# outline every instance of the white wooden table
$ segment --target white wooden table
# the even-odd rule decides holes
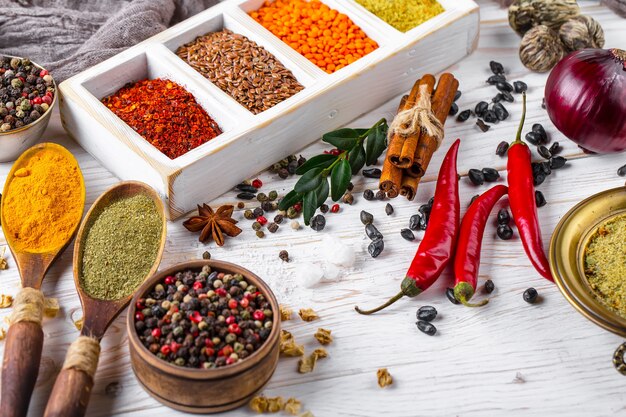
[[[182,228],[182,220],[170,224],[162,267],[198,257],[208,249],[214,258],[235,262],[257,273],[271,284],[280,301],[295,308],[311,307],[320,313],[321,320],[306,324],[297,317],[283,324],[309,351],[318,345],[311,335],[321,326],[332,330],[335,341],[329,347],[330,357],[321,361],[313,373],[302,375],[296,372],[297,359],[282,359],[264,394],[270,396],[296,397],[316,416],[485,416],[489,415],[584,416],[623,415],[626,411],[625,379],[611,367],[612,352],[624,340],[601,329],[577,313],[563,298],[556,287],[539,276],[528,262],[516,233],[509,242],[496,239],[493,220],[485,233],[480,280],[493,279],[496,288],[487,307],[472,309],[450,304],[443,292],[453,279],[448,271],[435,286],[414,300],[405,299],[382,313],[370,317],[358,316],[352,306],[375,306],[395,294],[418,245],[401,239],[399,232],[417,208],[431,197],[443,152],[437,153],[413,203],[400,198],[391,201],[396,213],[386,217],[383,203],[364,201],[361,191],[376,187],[376,180],[354,177],[356,203],[327,216],[327,228],[319,234],[308,228],[294,231],[285,223],[277,233],[258,240],[240,211],[235,214],[245,232],[221,248],[197,242],[197,236]],[[539,210],[545,246],[559,218],[579,200],[600,190],[622,185],[625,181],[615,173],[626,161],[625,155],[587,156],[555,130],[541,106],[546,75],[534,74],[523,68],[517,56],[519,37],[508,27],[506,12],[491,1],[481,1],[481,31],[479,47],[474,54],[448,69],[459,78],[463,95],[458,103],[462,110],[494,96],[497,90],[483,81],[490,75],[488,63],[492,58],[503,63],[509,79],[528,82],[529,111],[526,130],[535,122],[543,123],[552,138],[565,146],[562,154],[571,160],[566,168],[555,172],[540,186],[549,204]],[[124,314],[112,324],[105,338],[88,415],[93,416],[165,416],[182,415],[155,402],[138,384],[130,368]],[[43,287],[45,295],[59,298],[62,309],[57,318],[44,321],[45,341],[41,368],[29,416],[41,415],[68,347],[78,334],[72,322],[82,315],[72,276],[72,248],[68,248],[46,277]],[[493,154],[500,140],[513,140],[522,107],[519,101],[507,106],[512,117],[483,134],[472,122],[447,121],[444,149],[458,136],[462,139],[459,162],[462,206],[466,206],[472,196],[488,189],[471,185],[465,175],[470,168],[496,167],[505,178],[505,160]],[[356,248],[357,263],[336,282],[305,289],[296,279],[295,272],[304,263],[318,261],[319,244],[325,234],[336,235]],[[86,179],[88,208],[103,191],[118,181],[65,135],[55,114],[44,139],[65,144],[77,157]],[[584,11],[600,21],[606,33],[606,48],[626,46],[626,22],[594,1],[580,1]],[[358,217],[362,209],[372,212],[385,239],[386,249],[377,260],[366,254],[368,241]],[[437,335],[431,338],[416,330],[415,311],[424,304],[438,308]],[[20,287],[16,266],[10,258],[8,270],[0,272],[0,293],[15,294]],[[368,127],[382,116],[390,117],[399,100],[395,99],[350,124],[354,127]],[[267,172],[260,175],[264,193],[274,189],[283,193],[292,187],[296,179],[281,180]],[[376,369],[387,366],[394,378],[393,386],[381,390],[376,383]],[[537,288],[544,301],[532,306],[522,300],[522,292],[530,286]],[[325,149],[319,142],[302,151],[307,158]],[[285,264],[278,259],[278,251],[287,248],[293,260]],[[212,206],[236,200],[232,192],[212,202]],[[0,164],[0,181],[4,181],[11,164]],[[226,415],[253,415],[245,407]],[[10,315],[10,309],[0,311],[2,318]],[[106,387],[118,382],[116,391]]]

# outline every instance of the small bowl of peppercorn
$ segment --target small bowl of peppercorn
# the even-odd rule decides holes
[[[33,145],[40,139],[48,124],[53,108],[56,103],[57,90],[55,81],[47,70],[26,58],[10,56],[0,56],[0,162],[7,162],[15,160],[22,152]]]
[[[230,410],[245,404],[269,381],[278,363],[280,335],[280,315],[277,300],[267,284],[250,271],[228,262],[209,260],[198,260],[181,263],[159,272],[144,282],[131,302],[127,318],[131,364],[136,377],[149,394],[162,403],[174,409],[192,413],[212,413]]]

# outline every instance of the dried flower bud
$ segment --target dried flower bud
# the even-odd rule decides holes
[[[393,380],[390,374],[387,369],[388,368],[382,368],[377,370],[377,374],[378,384],[381,388],[383,388],[393,383]]]
[[[571,18],[579,14],[579,8],[576,0],[516,0],[508,9],[509,24],[518,34],[523,35],[532,28],[541,25],[547,26],[554,30],[558,30],[561,25]]]
[[[300,309],[298,313],[302,320],[308,322],[313,321],[319,318],[317,314],[313,309],[309,308],[307,309]]]
[[[291,397],[286,401],[284,409],[288,414],[296,416],[296,415],[300,414],[301,408],[301,402],[299,401],[295,398]]]
[[[313,335],[318,341],[320,344],[325,345],[330,344],[333,340],[333,339],[331,335],[331,330],[329,330],[322,328],[318,328],[317,332]]]
[[[569,20],[562,25],[559,31],[560,38],[566,48],[570,51],[580,50],[588,47],[595,48],[602,48],[605,42],[603,29],[598,22],[589,16],[579,15]]]
[[[522,39],[519,52],[520,59],[525,66],[530,69],[537,72],[546,72],[555,66],[565,54],[565,49],[558,36],[558,34],[548,27],[543,25],[539,25],[529,30]]]

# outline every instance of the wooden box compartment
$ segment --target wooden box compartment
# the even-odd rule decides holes
[[[322,0],[328,6],[348,15],[371,38],[378,42],[380,48],[332,74],[326,73],[252,19],[247,13],[260,7],[264,0],[227,0],[61,83],[59,87],[62,123],[69,134],[108,169],[121,179],[143,181],[154,187],[164,200],[170,219],[175,219],[194,209],[197,203],[211,200],[280,159],[299,150],[319,138],[323,133],[337,128],[407,90],[419,75],[428,72],[435,73],[458,61],[476,48],[479,21],[478,7],[472,0],[438,0],[446,11],[405,33],[399,32],[351,0]],[[288,68],[305,88],[288,99],[256,116],[174,54],[177,48],[201,35],[224,28],[243,35],[266,49]],[[102,104],[100,99],[112,94],[128,82],[158,77],[171,79],[186,88],[224,130],[221,135],[175,159],[170,159],[155,148]]]

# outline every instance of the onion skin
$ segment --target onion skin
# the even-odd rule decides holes
[[[545,90],[545,103],[548,114],[555,127],[567,137],[586,150],[598,153],[611,153],[626,150],[626,67],[624,63],[626,52],[618,49],[585,49],[569,54],[556,65],[548,77]]]

